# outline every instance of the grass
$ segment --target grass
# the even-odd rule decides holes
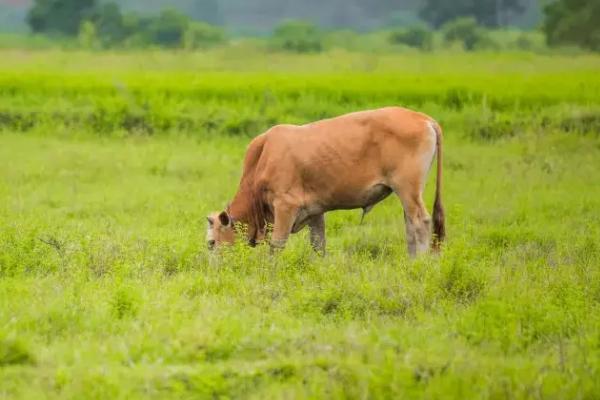
[[[112,68],[138,86],[136,96],[169,111],[193,118],[195,109],[213,108],[224,115],[208,134],[200,123],[191,127],[153,125],[152,132],[119,123],[95,125],[86,118],[67,124],[63,112],[77,112],[106,101],[106,118],[117,118],[114,103],[120,95],[110,91],[110,79],[94,67],[108,54],[75,54],[74,67],[53,69],[63,54],[31,53],[32,58],[48,57],[49,71],[28,67],[18,80],[8,71],[0,84],[0,114],[14,115],[19,107],[42,117],[29,127],[0,122],[0,168],[0,396],[8,398],[296,398],[596,398],[600,392],[600,214],[598,110],[598,79],[588,73],[599,60],[589,55],[575,61],[559,58],[549,66],[543,56],[532,57],[532,70],[524,73],[518,56],[497,55],[493,60],[477,59],[480,81],[462,78],[474,55],[449,57],[447,84],[420,87],[405,76],[385,83],[390,71],[374,71],[372,88],[361,73],[354,73],[349,87],[338,86],[328,78],[349,76],[320,71],[302,75],[279,73],[281,85],[274,85],[262,74],[238,72],[211,72],[212,79],[193,90],[185,86],[186,73],[173,75],[177,62],[153,73],[148,81],[134,75],[132,62],[141,56],[122,54]],[[306,232],[294,236],[281,256],[271,258],[267,249],[236,246],[215,259],[209,255],[204,242],[205,214],[224,205],[234,194],[246,143],[270,120],[261,118],[265,112],[278,121],[304,121],[320,113],[329,114],[398,100],[403,88],[428,92],[420,106],[445,126],[445,198],[448,220],[448,240],[442,256],[409,261],[406,256],[402,209],[397,199],[391,197],[371,212],[361,227],[359,210],[332,213],[327,216],[328,254],[324,259],[312,255]],[[480,98],[457,105],[447,101],[447,90],[464,81],[465,87],[484,89],[512,106],[496,106]],[[261,122],[228,132],[239,112]],[[265,85],[278,92],[276,105],[260,109]],[[488,72],[499,61],[513,69],[490,78]],[[564,65],[569,77],[549,77]],[[249,87],[239,100],[234,97],[235,87]],[[24,61],[9,57],[9,69]],[[583,91],[565,94],[585,81]],[[506,87],[514,73],[519,85]],[[431,183],[427,191],[427,205],[432,203]],[[334,101],[341,92],[349,101]],[[527,107],[514,106],[527,97]],[[47,80],[53,74],[63,81]],[[425,61],[440,56],[423,55]]]

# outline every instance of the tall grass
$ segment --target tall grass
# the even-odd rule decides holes
[[[119,53],[107,54],[36,52],[24,55],[5,51],[8,60],[0,76],[0,127],[14,131],[85,131],[103,135],[154,134],[173,132],[208,137],[221,134],[253,136],[277,122],[301,123],[354,110],[394,104],[416,108],[435,115],[447,126],[453,127],[469,136],[480,136],[486,139],[512,135],[526,128],[551,129],[569,126],[571,130],[596,131],[598,126],[598,102],[600,86],[596,71],[600,65],[597,57],[535,57],[529,54],[498,55],[494,54],[382,56],[347,53],[312,56],[282,56],[274,53],[270,72],[258,72],[263,66],[256,54],[248,56],[249,60],[245,72],[236,72],[235,62],[220,52],[207,53],[205,60],[192,53]],[[361,71],[361,62],[374,63],[372,70]],[[311,73],[301,72],[299,65],[310,69]]]
[[[65,54],[46,52],[11,57],[0,76],[0,305],[0,396],[7,398],[420,398],[596,398],[600,380],[600,221],[598,79],[591,72],[599,61],[594,57],[554,60],[520,55],[458,56],[427,55],[370,72],[329,70],[324,58],[290,58],[271,75],[252,71],[262,60],[248,60],[248,72],[234,72],[221,58],[222,71],[194,72],[203,62],[196,55],[187,67],[172,52],[154,55],[165,63],[142,75],[135,72],[144,54],[72,54],[73,63],[60,70]],[[406,256],[402,208],[393,196],[374,209],[361,226],[359,210],[327,214],[328,255],[322,259],[311,252],[306,231],[293,237],[284,253],[272,258],[267,248],[237,245],[217,257],[209,255],[204,242],[205,214],[224,206],[234,193],[247,140],[272,123],[303,121],[381,104],[410,104],[436,117],[445,128],[444,194],[448,219],[448,240],[441,256],[410,261]],[[322,66],[309,73],[298,73],[300,61],[309,69],[311,59]],[[416,66],[447,60],[445,66],[427,67],[420,74]],[[24,58],[48,60],[43,71]],[[98,65],[116,56],[110,74]],[[432,204],[431,184],[425,199]]]

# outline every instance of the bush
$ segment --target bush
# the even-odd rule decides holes
[[[600,19],[600,3],[596,0],[558,0],[547,5],[544,10],[545,14],[545,20],[543,25],[543,29],[546,35],[547,43],[552,46],[574,44],[595,51],[600,51],[600,25],[598,22]]]
[[[177,47],[182,44],[184,35],[189,26],[190,22],[189,18],[175,10],[169,9],[165,9],[156,17],[151,17],[145,20],[142,19],[142,25],[143,35],[147,42],[167,47]]]
[[[533,41],[527,34],[523,33],[515,40],[514,44],[518,49],[527,51],[531,50],[535,47],[535,43]]]
[[[123,28],[125,33],[123,43],[127,47],[135,47],[147,45],[150,41],[145,34],[144,29],[147,29],[151,18],[142,18],[134,13],[128,13],[123,15],[122,22]]]
[[[320,52],[323,48],[322,39],[322,34],[317,26],[309,22],[299,21],[288,21],[277,26],[273,34],[273,43],[275,48],[283,50],[301,53],[316,52]]]
[[[390,34],[389,41],[393,44],[403,44],[408,46],[425,50],[431,50],[433,46],[433,33],[424,26],[418,25],[409,28],[395,31]]]
[[[149,45],[158,45],[164,47],[180,47],[193,48],[206,47],[224,41],[225,36],[222,30],[205,23],[191,22],[187,16],[175,10],[166,9],[156,16],[140,16],[134,13],[123,15],[117,3],[111,2],[98,5],[96,0],[87,0],[71,4],[70,0],[37,0],[28,17],[32,30],[47,33],[60,33],[70,35],[79,34],[78,38],[81,46],[88,49],[99,47],[109,48],[124,45],[128,47],[141,47]],[[74,32],[72,25],[77,22],[77,28]],[[68,19],[68,23],[61,20]]]
[[[99,37],[104,47],[110,47],[121,44],[131,32],[124,24],[124,18],[121,11],[116,3],[107,3],[98,8],[94,15],[93,20]]]
[[[324,35],[323,42],[323,47],[330,49],[335,48],[339,48],[349,50],[357,50],[361,49],[362,39],[365,37],[354,31],[349,29],[344,30],[339,30],[331,31]]]
[[[451,1],[445,0],[424,0],[420,15],[423,19],[431,24],[436,28],[455,19],[467,16],[471,16],[480,24],[487,27],[497,27],[501,24],[502,14],[509,13],[521,13],[525,10],[524,5],[522,0],[504,0],[500,1],[496,0],[455,0]]]
[[[445,24],[442,28],[444,39],[448,42],[461,42],[466,50],[474,50],[478,45],[486,43],[488,40],[485,30],[479,26],[473,17],[466,17],[464,18],[459,18]]]
[[[137,315],[139,309],[140,297],[136,288],[128,286],[122,286],[116,290],[110,303],[113,313],[118,319],[122,319],[128,316],[133,316]]]
[[[79,42],[80,46],[86,49],[95,49],[98,45],[98,40],[96,26],[90,21],[84,21],[81,26],[78,37]]]
[[[206,23],[198,22],[191,22],[184,33],[182,45],[187,49],[192,49],[205,48],[225,42],[225,32],[219,28]]]
[[[472,50],[487,50],[498,51],[502,50],[502,44],[493,37],[484,31],[484,34],[476,41]]]
[[[542,32],[534,31],[524,31],[513,28],[497,30],[491,30],[487,31],[485,36],[491,40],[487,41],[485,40],[476,45],[476,49],[485,48],[490,48],[500,50],[541,51],[545,49],[545,38]]]
[[[96,4],[96,0],[36,0],[27,15],[27,21],[33,32],[60,34],[71,36],[77,36],[82,22],[93,14]]]

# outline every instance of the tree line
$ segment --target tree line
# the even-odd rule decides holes
[[[186,14],[174,9],[164,9],[155,14],[150,14],[131,11],[124,12],[117,3],[94,0],[35,0],[27,15],[27,21],[32,31],[49,35],[79,36],[81,41],[87,45],[107,48],[123,46],[127,47],[153,45],[168,47],[200,48],[222,43],[226,40],[227,34],[220,22],[219,0],[199,0],[190,2],[194,12]],[[424,0],[419,11],[420,19],[411,21],[408,26],[392,29],[388,41],[426,50],[432,47],[434,30],[442,31],[445,41],[460,41],[467,50],[490,46],[490,40],[485,28],[495,28],[503,26],[508,15],[523,11],[525,0],[457,0],[450,2],[446,0]],[[545,6],[542,28],[549,45],[575,45],[596,51],[600,49],[600,0],[554,0]],[[322,50],[323,46],[323,29],[313,23],[302,21],[288,21],[278,25],[272,32],[272,44],[282,49],[301,52]],[[398,1],[392,0],[348,0],[346,8],[353,4],[360,8],[368,4],[368,10],[364,9],[365,17],[392,9]]]

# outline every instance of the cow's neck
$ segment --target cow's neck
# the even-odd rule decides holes
[[[253,217],[253,205],[251,201],[251,198],[241,187],[230,204],[228,211],[234,221],[247,225],[247,232],[249,240],[255,237],[256,226],[255,225],[255,221]]]

